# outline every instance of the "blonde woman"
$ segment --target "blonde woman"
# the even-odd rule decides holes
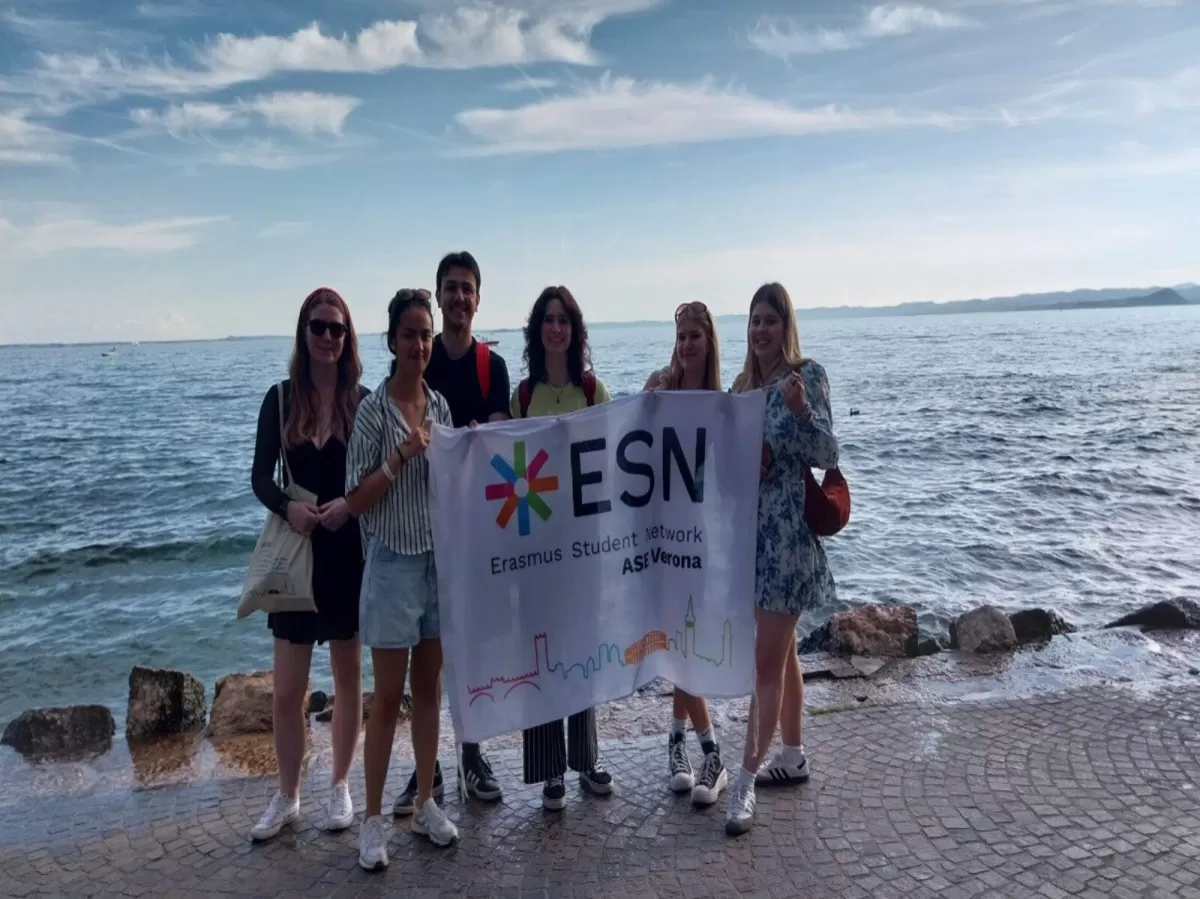
[[[671,790],[680,793],[690,790],[692,802],[699,806],[710,806],[718,800],[728,781],[728,772],[723,763],[705,699],[690,694],[676,687],[673,698],[673,719],[668,744],[668,766]],[[718,338],[712,316],[703,302],[682,303],[675,312],[676,341],[668,367],[650,374],[644,390],[721,390]],[[698,778],[694,773],[685,742],[685,730],[690,716],[704,757]]]
[[[804,520],[805,470],[812,468],[827,470],[838,466],[838,444],[833,432],[827,375],[819,363],[802,358],[794,308],[786,289],[776,282],[761,287],[752,298],[747,331],[748,347],[744,368],[732,387],[735,393],[761,388],[767,391],[756,556],[756,686],[748,722],[743,761],[732,786],[726,817],[726,834],[740,836],[752,828],[755,806],[755,786],[800,784],[809,780],[809,768],[802,744],[803,681],[796,650],[796,624],[801,611],[835,600],[835,586],[822,544]],[[760,768],[774,737],[777,724],[781,724],[783,751]]]

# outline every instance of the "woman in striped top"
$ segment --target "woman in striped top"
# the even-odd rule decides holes
[[[362,643],[371,648],[375,677],[374,705],[367,726],[364,750],[367,808],[360,835],[360,866],[373,872],[387,868],[388,825],[382,815],[382,798],[411,649],[412,653],[412,736],[418,784],[417,810],[410,828],[442,847],[457,841],[458,831],[432,797],[439,733],[440,676],[442,655],[439,633],[437,584],[429,503],[427,448],[431,423],[453,426],[446,399],[428,388],[423,377],[432,352],[433,324],[430,296],[426,290],[400,290],[389,304],[388,347],[395,357],[389,377],[360,405],[347,456],[347,500],[352,514],[359,518],[366,556],[360,600],[359,620]]]

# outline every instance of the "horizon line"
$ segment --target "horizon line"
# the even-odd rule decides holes
[[[1172,285],[1153,285],[1145,287],[1120,287],[1078,288],[978,298],[936,301],[909,301],[881,306],[848,305],[832,306],[796,307],[796,312],[821,313],[835,313],[868,312],[879,317],[888,317],[889,312],[897,316],[905,316],[904,309],[914,307],[946,307],[944,311],[927,313],[951,315],[978,314],[948,307],[1017,300],[1033,297],[1111,291],[1132,291],[1127,299],[1137,299],[1162,290],[1192,290],[1200,287],[1200,283],[1184,282]],[[220,337],[162,338],[132,339],[128,338],[67,341],[43,341],[12,343],[0,342],[0,349],[108,346],[117,347],[145,344],[162,345],[234,341],[292,339],[292,334],[235,334]],[[670,319],[638,319],[628,320],[593,321],[588,323],[588,328],[671,324]],[[524,326],[505,326],[473,330],[473,336],[513,333],[520,333]],[[714,319],[719,321],[742,317],[745,313],[714,313]],[[996,312],[1028,311],[1071,311],[1067,310],[1034,309],[1022,310],[1000,309]]]

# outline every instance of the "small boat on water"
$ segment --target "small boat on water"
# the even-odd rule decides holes
[[[117,355],[117,349],[114,345],[109,350],[101,352],[103,357],[111,357]]]
[[[499,340],[494,339],[490,339],[484,335],[478,335],[476,338],[479,342],[487,346],[492,347],[499,345]]]

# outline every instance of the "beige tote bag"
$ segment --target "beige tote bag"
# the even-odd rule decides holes
[[[269,614],[287,612],[317,612],[312,588],[313,556],[311,540],[294,529],[286,519],[268,511],[265,523],[251,558],[237,612],[239,620],[259,610]],[[317,496],[296,484],[287,461],[283,405],[284,387],[282,382],[278,387],[282,468],[286,476],[283,492],[292,500],[316,504]]]

